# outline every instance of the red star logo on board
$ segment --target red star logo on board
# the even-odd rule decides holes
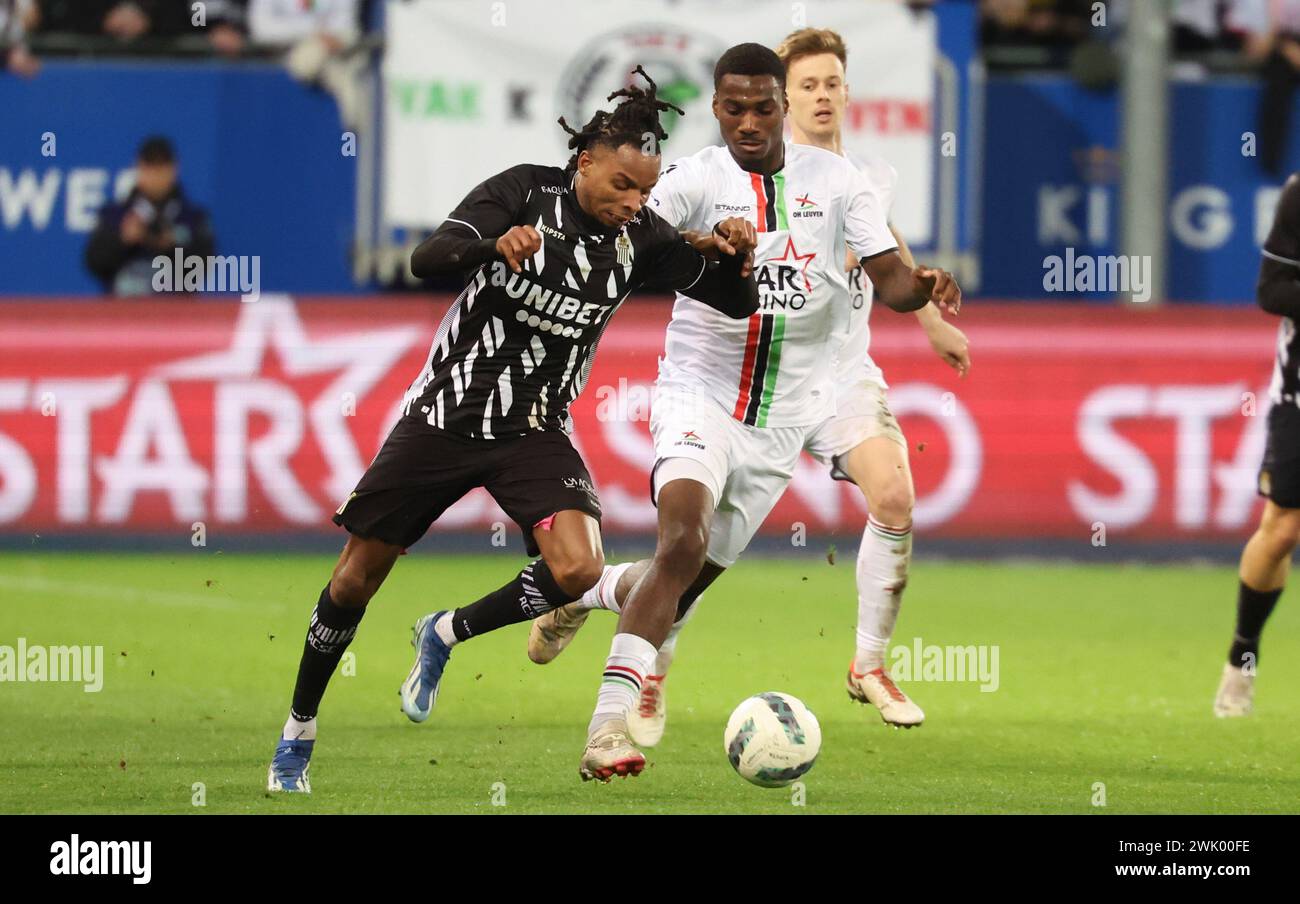
[[[228,347],[160,363],[147,376],[173,387],[185,384],[259,379],[286,384],[293,380],[312,380],[311,391],[320,393],[312,397],[304,396],[304,405],[310,405],[307,421],[329,469],[323,495],[331,501],[348,497],[366,463],[347,425],[348,417],[336,401],[349,391],[355,400],[363,397],[413,345],[420,343],[420,327],[413,325],[388,326],[365,332],[348,330],[322,336],[308,333],[291,297],[267,293],[256,304],[240,304]],[[317,504],[305,489],[290,484],[288,476],[276,478],[277,507],[293,520],[308,524],[321,516]],[[246,518],[246,511],[227,515],[226,521]]]
[[[762,263],[775,262],[792,262],[798,265],[798,261],[802,261],[801,274],[805,283],[805,289],[811,292],[812,288],[806,272],[808,265],[816,256],[816,252],[800,255],[794,245],[792,238],[787,238],[786,246],[781,257],[769,257]]]

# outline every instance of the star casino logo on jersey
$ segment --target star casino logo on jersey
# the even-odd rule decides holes
[[[799,310],[804,307],[813,289],[808,271],[816,256],[815,252],[800,254],[795,246],[793,238],[788,238],[780,254],[766,258],[755,268],[755,277],[760,293],[760,303],[763,310]]]
[[[657,96],[686,111],[684,119],[671,109],[661,114],[661,123],[674,148],[687,152],[719,143],[717,124],[710,111],[713,67],[727,45],[708,34],[673,26],[648,24],[624,27],[601,34],[576,49],[558,81],[556,107],[569,123],[586,123],[595,109],[605,107],[608,94],[641,80],[630,73],[641,64],[658,86]]]

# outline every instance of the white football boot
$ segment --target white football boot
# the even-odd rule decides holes
[[[583,781],[597,779],[602,782],[607,782],[616,775],[625,777],[639,775],[646,765],[645,757],[632,743],[627,732],[627,722],[622,719],[610,719],[599,726],[590,736],[580,763],[580,775]]]
[[[847,691],[854,700],[875,706],[880,713],[883,721],[896,727],[910,728],[922,724],[925,713],[908,696],[899,689],[885,669],[880,667],[863,674],[857,674],[851,661],[846,681]]]
[[[576,608],[572,603],[552,609],[532,621],[528,641],[528,656],[536,664],[546,664],[555,659],[570,642],[585,622],[589,614],[589,610]]]
[[[630,736],[634,743],[641,747],[654,747],[660,742],[664,733],[666,720],[666,708],[665,675],[647,675],[643,683],[637,706],[629,713],[627,721]]]
[[[1213,706],[1214,716],[1221,718],[1240,717],[1250,715],[1253,709],[1253,701],[1255,676],[1230,663],[1225,663]]]

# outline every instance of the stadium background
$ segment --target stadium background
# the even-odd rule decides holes
[[[187,58],[192,34],[124,58],[121,43],[83,35],[73,56],[44,55],[38,76],[0,78],[0,248],[0,442],[0,531],[9,543],[188,543],[194,522],[231,543],[268,534],[338,542],[327,518],[374,452],[455,286],[416,286],[405,269],[409,251],[471,185],[517,158],[561,161],[566,153],[556,116],[597,105],[608,82],[639,59],[688,102],[685,124],[668,146],[669,158],[717,137],[707,107],[710,62],[731,37],[776,42],[793,22],[790,5],[637,1],[609,20],[582,4],[424,2],[366,3],[367,33],[353,53],[361,111],[345,124],[331,94],[297,83],[272,54]],[[894,220],[921,258],[956,270],[969,300],[960,324],[970,337],[976,368],[964,383],[938,362],[911,319],[875,313],[873,346],[912,444],[919,534],[929,540],[968,541],[967,551],[1038,547],[1086,556],[1099,522],[1137,555],[1213,550],[1243,538],[1257,513],[1253,479],[1261,449],[1274,320],[1250,308],[1259,249],[1279,183],[1241,150],[1255,126],[1260,88],[1250,74],[1182,60],[1170,84],[1167,293],[1144,305],[1118,302],[1114,293],[1045,292],[1045,256],[1120,253],[1121,157],[1118,88],[1085,86],[1066,68],[1060,43],[1039,45],[1026,66],[998,44],[981,50],[978,5],[841,1],[794,7],[796,14],[843,29],[851,49],[847,144],[875,147],[898,165],[902,179]],[[142,302],[104,299],[80,259],[99,204],[127,185],[139,139],[158,132],[175,141],[187,195],[210,210],[220,253],[259,257],[262,300],[248,305],[230,297]],[[667,310],[664,300],[636,299],[612,325],[576,417],[577,436],[605,496],[609,533],[645,532],[654,521],[646,496],[648,394]],[[856,535],[865,510],[857,492],[831,483],[809,460],[764,531],[787,542],[796,521],[820,533]],[[502,519],[484,494],[458,505],[438,529],[465,532]],[[1091,42],[1113,47],[1123,24],[1091,29]],[[731,25],[744,7],[745,35]]]

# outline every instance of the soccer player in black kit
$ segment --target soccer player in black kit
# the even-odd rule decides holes
[[[721,221],[714,230],[718,261],[709,261],[644,204],[660,171],[659,142],[666,138],[658,114],[671,106],[657,99],[653,83],[638,66],[649,87],[630,86],[609,96],[622,98],[613,112],[599,112],[579,131],[561,120],[575,152],[565,168],[526,164],[510,168],[478,185],[412,255],[411,270],[420,277],[459,272],[468,282],[439,327],[425,366],[404,397],[403,415],[352,493],[333,518],[351,534],[310,620],[290,712],[269,771],[268,790],[310,792],[309,769],[320,700],[370,601],[396,561],[448,507],[474,488],[485,487],[522,531],[532,561],[508,584],[463,608],[424,615],[415,625],[416,662],[400,691],[403,710],[412,721],[425,721],[433,707],[444,667],[455,643],[576,600],[599,579],[604,563],[599,528],[601,509],[589,472],[570,441],[568,407],[587,382],[598,341],[610,317],[632,290],[682,291],[734,318],[746,318],[759,307],[749,256],[756,242],[753,226],[738,218]]]
[[[1296,335],[1300,312],[1300,174],[1292,174],[1283,187],[1269,234],[1264,244],[1257,288],[1257,302],[1264,311],[1281,317],[1269,393],[1268,432],[1265,452],[1258,476],[1257,492],[1266,498],[1260,524],[1244,548],[1240,561],[1237,615],[1234,635],[1212,710],[1220,718],[1246,716],[1252,711],[1260,635],[1284,588],[1293,552],[1300,538],[1300,336]]]

